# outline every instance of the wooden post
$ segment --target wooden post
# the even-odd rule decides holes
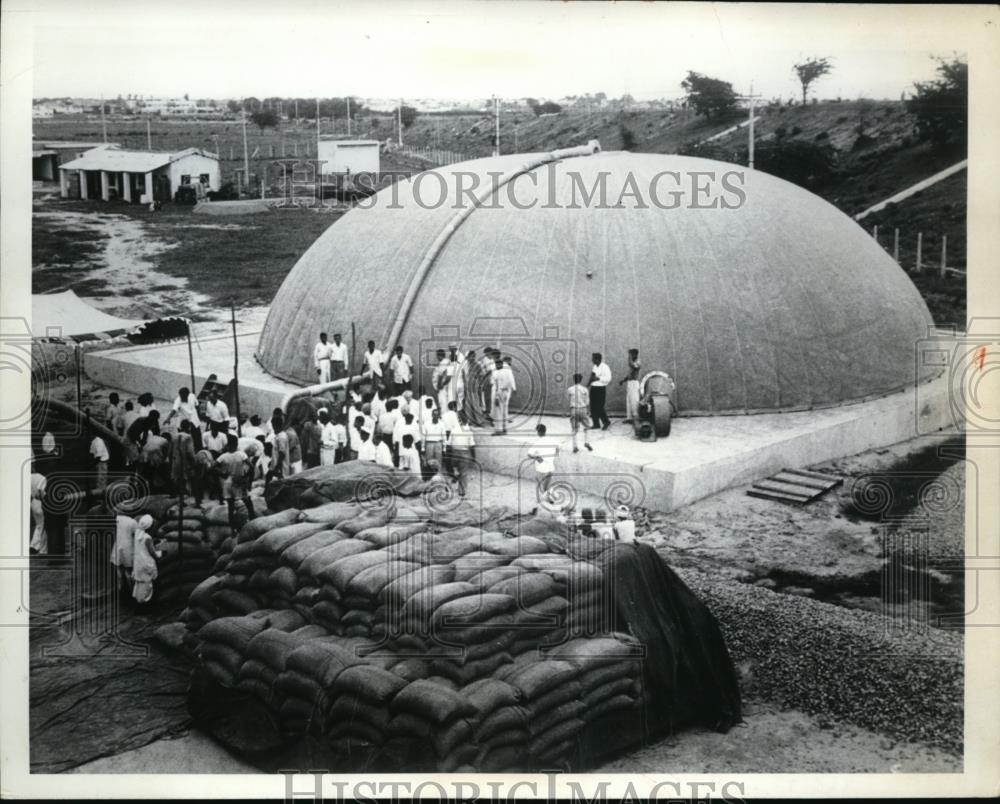
[[[82,380],[81,376],[82,372],[82,368],[81,349],[79,344],[75,344],[74,350],[75,354],[76,372],[77,411],[82,411]]]
[[[189,356],[189,365],[191,381],[191,391],[197,396],[197,391],[194,368],[191,329],[191,324],[189,320],[187,323],[187,341]]]
[[[899,263],[899,231],[898,227],[894,229],[893,252],[893,257],[897,264]]]
[[[946,260],[947,254],[947,236],[942,234],[941,253],[941,259],[940,274],[942,277],[946,276],[947,268],[947,264]]]
[[[234,347],[234,389],[235,393],[234,398],[237,423],[237,435],[241,437],[240,407],[238,373],[238,345],[236,333],[235,310],[235,304],[231,303],[231,318]]]
[[[915,273],[921,273],[922,253],[922,232],[918,232],[917,239],[916,254]]]

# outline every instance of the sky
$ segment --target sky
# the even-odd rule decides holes
[[[215,0],[156,2],[104,0],[7,0],[4,11],[27,14],[34,29],[33,96],[114,97],[131,93],[163,97],[329,96],[482,99],[492,96],[554,98],[602,91],[612,98],[628,93],[638,100],[683,95],[680,83],[690,69],[728,81],[742,94],[752,90],[768,98],[796,96],[801,91],[791,65],[807,57],[831,58],[834,71],[814,85],[819,98],[894,98],[934,75],[934,57],[966,52],[965,27],[953,24],[961,7],[731,4],[727,3],[494,2],[366,3],[311,0]]]

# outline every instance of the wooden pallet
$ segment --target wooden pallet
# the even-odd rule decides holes
[[[803,505],[810,503],[832,489],[842,484],[844,479],[835,476],[796,469],[784,469],[771,477],[753,484],[747,491],[748,496]]]

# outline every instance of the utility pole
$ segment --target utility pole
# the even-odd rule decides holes
[[[398,144],[401,148],[403,144],[402,133],[402,99],[400,97],[397,111],[398,123]]]
[[[105,106],[104,99],[102,93],[100,103],[100,109],[102,129],[103,142],[107,144],[107,135],[105,115]]]
[[[249,161],[247,139],[247,127],[246,110],[244,107],[242,118],[243,149],[244,155],[244,186],[249,189]]]
[[[147,141],[147,150],[152,151],[150,119],[148,115],[146,117]]]
[[[493,156],[500,156],[500,125],[499,100],[494,94],[493,98],[494,104],[495,126],[495,146]]]
[[[316,159],[319,160],[319,150],[321,126],[320,123],[320,101],[318,97],[316,99]]]
[[[347,96],[346,100],[347,118],[347,136],[350,137],[351,135],[351,115],[350,100],[350,96]]]
[[[755,116],[755,99],[761,97],[761,95],[754,95],[753,90],[753,83],[751,80],[750,89],[750,94],[746,96],[740,96],[742,100],[750,100],[749,109],[748,134],[748,168],[754,169],[754,158],[755,136],[754,132]]]
[[[240,412],[240,401],[238,371],[238,343],[236,331],[235,308],[234,301],[231,304],[231,319],[234,349],[234,363],[233,368],[234,380],[234,398],[237,423],[237,435],[241,435]]]

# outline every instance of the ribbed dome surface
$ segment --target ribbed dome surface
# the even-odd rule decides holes
[[[357,326],[357,361],[370,338],[384,349],[402,310],[401,344],[423,368],[418,376],[427,386],[436,348],[458,341],[464,350],[496,345],[514,357],[518,409],[561,411],[574,369],[588,376],[591,352],[601,351],[614,372],[608,409],[623,410],[626,349],[639,347],[644,371],[662,368],[676,380],[681,412],[736,413],[833,405],[899,390],[918,381],[914,347],[933,324],[926,305],[904,272],[864,230],[833,206],[808,191],[770,175],[721,162],[670,155],[607,152],[556,160],[519,174],[540,153],[482,159],[441,168],[387,188],[334,223],[297,262],[275,297],[259,344],[258,359],[269,373],[299,383],[315,382],[311,351],[320,331],[350,333],[351,321]],[[479,192],[499,182],[484,204],[463,218],[457,212],[456,181],[468,186],[480,176]],[[735,206],[741,188],[746,198],[736,209],[692,208],[713,196]],[[584,203],[584,196],[604,180],[608,204]],[[697,181],[715,189],[693,199],[692,173],[714,173]],[[674,189],[683,190],[678,208],[663,209]],[[743,179],[730,177],[727,189],[720,189],[721,175],[738,170]],[[431,248],[449,225],[456,227],[438,250]]]

